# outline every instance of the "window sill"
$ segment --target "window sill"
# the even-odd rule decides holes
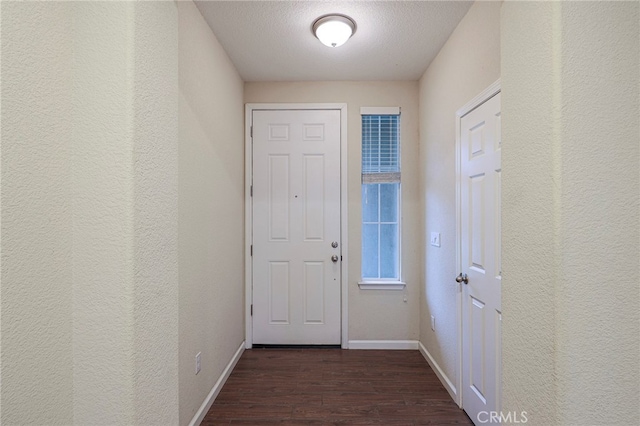
[[[361,290],[403,290],[407,284],[405,282],[397,281],[362,281],[357,283]]]

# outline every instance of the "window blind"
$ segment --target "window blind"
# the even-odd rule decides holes
[[[400,182],[399,128],[399,115],[362,115],[362,183],[395,183]]]

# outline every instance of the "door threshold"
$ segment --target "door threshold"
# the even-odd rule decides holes
[[[318,345],[308,344],[295,345],[275,344],[253,344],[251,349],[341,349],[341,345],[338,344],[334,345],[330,345],[322,344]]]

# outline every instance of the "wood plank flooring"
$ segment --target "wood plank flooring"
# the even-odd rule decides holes
[[[242,424],[251,425],[275,424],[288,425],[324,424],[395,425],[427,425],[472,424],[466,415],[452,400],[419,351],[342,350],[338,349],[255,349],[245,351],[205,418],[202,425]]]

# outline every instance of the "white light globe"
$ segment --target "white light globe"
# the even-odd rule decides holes
[[[349,18],[341,16],[328,16],[319,19],[314,25],[314,32],[317,38],[325,45],[329,47],[337,47],[342,45],[352,36],[354,29],[354,24]]]

